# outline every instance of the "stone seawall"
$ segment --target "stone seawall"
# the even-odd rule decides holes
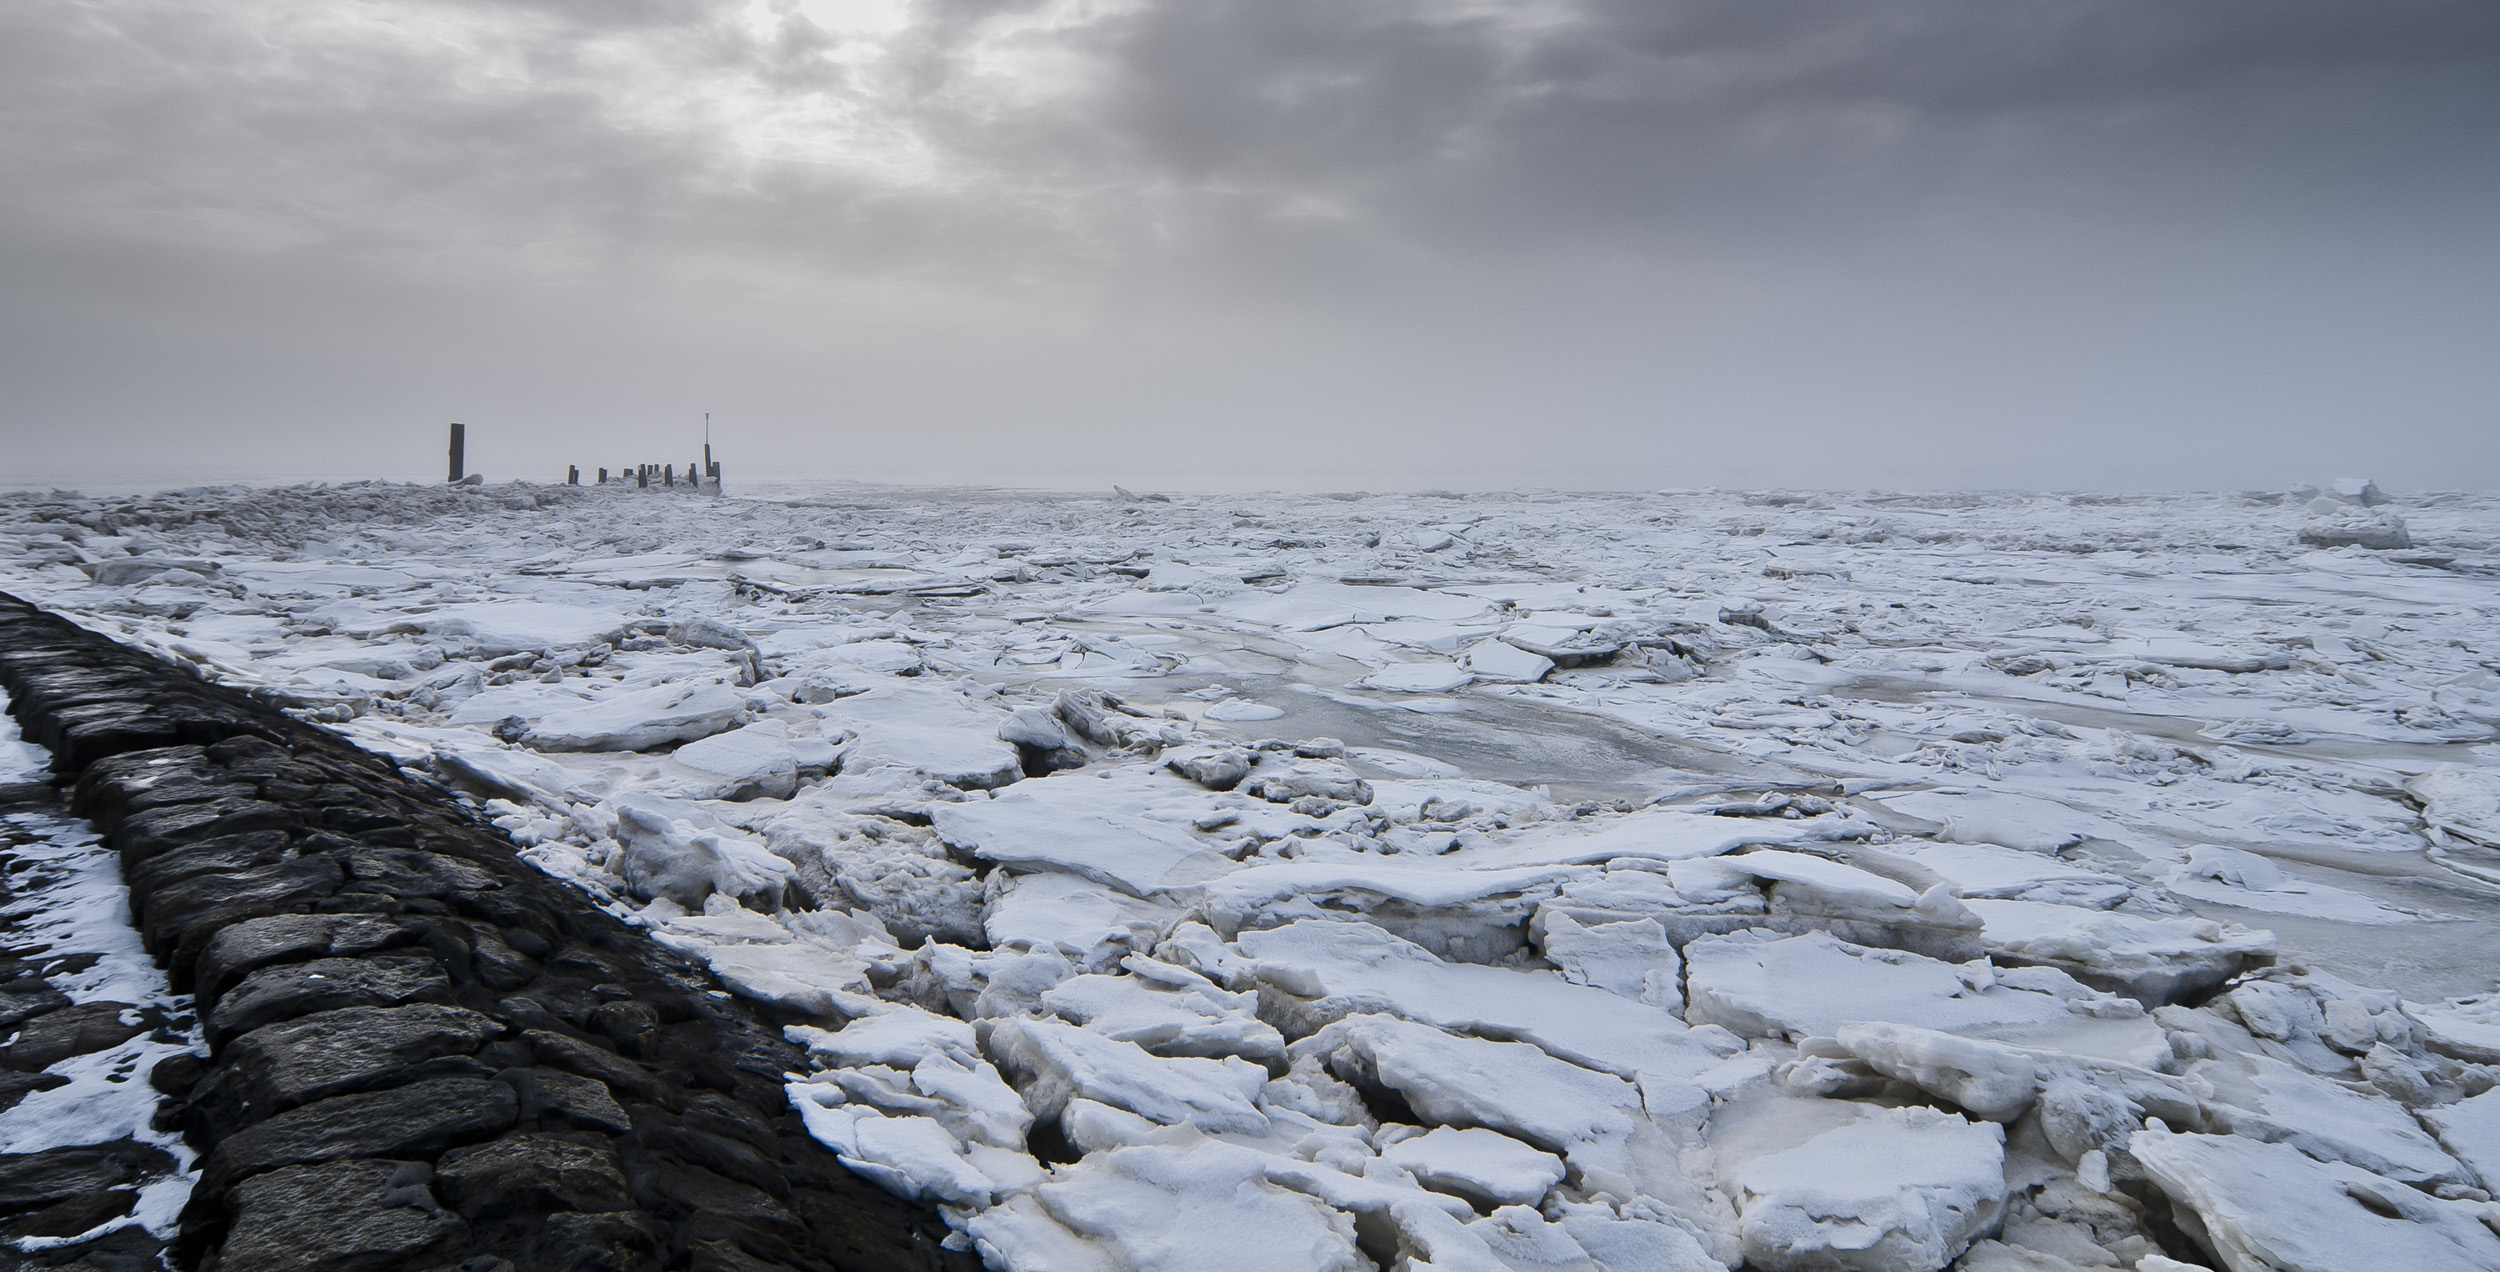
[[[978,1269],[972,1254],[944,1249],[943,1220],[853,1174],[806,1134],[783,1094],[784,1072],[807,1067],[770,1018],[690,964],[515,857],[511,843],[441,791],[323,729],[0,593],[0,682],[27,738],[50,748],[73,805],[119,853],[139,931],[178,989],[193,993],[213,1055],[170,1060],[153,1074],[203,1161],[175,1250],[182,1262],[221,1272],[293,1272],[300,1269],[517,1270]]]

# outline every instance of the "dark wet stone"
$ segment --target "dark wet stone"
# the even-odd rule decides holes
[[[234,1219],[216,1263],[219,1272],[335,1272],[342,1269],[377,1272],[428,1266],[419,1260],[442,1249],[465,1230],[461,1221],[436,1203],[430,1191],[431,1169],[422,1163],[382,1160],[355,1160],[277,1169],[243,1182],[230,1193],[227,1206]]]
[[[122,1023],[122,1012],[137,1010],[132,1004],[102,1001],[64,1007],[29,1019],[22,1023],[16,1041],[0,1053],[0,1066],[27,1072],[39,1071],[69,1057],[84,1055],[114,1047],[151,1027],[143,1023]]]
[[[204,756],[229,769],[258,776],[272,776],[296,770],[298,766],[294,755],[289,749],[263,737],[245,735],[221,740],[203,748]]]
[[[280,830],[265,830],[215,838],[164,850],[151,859],[125,872],[126,880],[136,895],[150,896],[166,885],[204,874],[233,872],[273,864],[285,858],[291,847],[290,835]]]
[[[203,947],[193,966],[192,987],[202,1003],[212,1003],[245,975],[272,964],[325,956],[351,956],[409,944],[419,939],[419,933],[394,920],[378,916],[356,914],[350,915],[276,915],[245,920],[221,928]]]
[[[652,1272],[661,1266],[654,1223],[646,1217],[631,1211],[593,1214],[561,1213],[548,1216],[538,1237],[529,1244],[529,1266],[539,1272]]]
[[[497,1075],[500,1080],[511,1082],[520,1094],[523,1118],[538,1118],[543,1124],[552,1119],[571,1126],[620,1134],[633,1130],[633,1122],[602,1082],[553,1069],[531,1067],[505,1070]]]
[[[0,1029],[13,1027],[33,1016],[57,1010],[70,1005],[70,1000],[42,979],[32,976],[25,976],[0,985]]]
[[[439,898],[455,890],[482,891],[500,888],[502,883],[491,873],[479,867],[438,854],[411,849],[367,848],[350,851],[347,855],[348,872],[361,885],[380,887],[395,894]]]
[[[126,1140],[106,1144],[59,1148],[28,1154],[0,1154],[0,1213],[15,1213],[44,1207],[77,1196],[130,1184],[143,1176],[171,1173],[174,1159],[160,1149]]]
[[[9,809],[52,805],[59,803],[60,795],[57,789],[46,783],[0,783],[0,809]]]
[[[606,1002],[593,1010],[587,1022],[588,1030],[613,1042],[621,1053],[648,1059],[657,1051],[660,1020],[657,1010],[647,1002]]]
[[[627,1183],[615,1152],[604,1145],[556,1135],[524,1132],[446,1154],[437,1167],[442,1191],[471,1222],[518,1213],[540,1213],[553,1210],[596,1212],[623,1210],[633,1205]]]
[[[522,1034],[521,1041],[528,1045],[541,1063],[602,1082],[612,1089],[645,1100],[660,1103],[670,1102],[667,1087],[646,1068],[595,1045],[544,1029],[529,1029]]]
[[[206,749],[193,745],[117,754],[82,767],[73,788],[72,802],[84,815],[110,817],[119,812],[122,788],[143,789],[157,782],[184,775],[195,776],[208,772]]]
[[[471,957],[474,974],[480,983],[491,989],[500,991],[520,988],[536,980],[543,970],[537,961],[516,949],[494,928],[485,924],[471,924],[472,944]]]
[[[91,1240],[25,1256],[24,1267],[56,1269],[60,1272],[162,1272],[168,1265],[164,1260],[165,1242],[136,1225],[126,1225]]]
[[[741,1141],[767,1156],[778,1154],[779,1138],[772,1126],[745,1104],[722,1095],[705,1093],[688,1100],[682,1119],[687,1128],[707,1135]]]
[[[760,1149],[742,1136],[702,1130],[682,1118],[668,1116],[665,1111],[648,1105],[636,1105],[629,1111],[635,1118],[635,1139],[656,1154],[680,1163],[698,1166],[727,1179],[756,1187],[784,1203],[792,1198],[791,1182],[781,1163],[777,1144]]]
[[[152,1067],[148,1078],[151,1088],[166,1096],[177,1098],[187,1095],[205,1073],[207,1065],[205,1057],[191,1053],[183,1053],[168,1057]]]
[[[78,974],[88,970],[101,960],[102,954],[94,952],[75,953],[54,957],[49,956],[47,951],[36,951],[40,960],[39,975],[49,978]]]
[[[724,1222],[787,1235],[801,1230],[796,1217],[783,1205],[758,1188],[733,1181],[696,1165],[666,1164],[655,1171],[648,1189],[655,1195],[690,1212]]]
[[[227,1039],[263,1025],[339,1008],[451,1002],[451,986],[439,961],[427,952],[410,951],[351,958],[329,958],[265,967],[250,974],[219,998],[207,1021],[210,1044],[222,1045]]]
[[[490,1079],[458,1077],[426,1080],[391,1089],[318,1101],[277,1115],[225,1138],[204,1163],[200,1187],[211,1195],[232,1187],[237,1180],[274,1168],[349,1158],[429,1158],[451,1146],[510,1129],[518,1119],[519,1101],[511,1085]]]
[[[338,890],[343,876],[336,862],[325,856],[306,856],[253,869],[186,879],[150,893],[138,907],[142,915],[142,935],[151,950],[161,951],[176,945],[189,925],[216,914],[243,916],[256,909],[262,911],[323,898]]]
[[[122,818],[149,809],[219,800],[252,800],[261,792],[254,783],[229,779],[214,771],[185,769],[168,766],[148,776],[116,784],[115,815]]]
[[[0,1112],[14,1106],[32,1092],[52,1089],[68,1084],[69,1079],[53,1074],[0,1071]]]
[[[194,1092],[194,1127],[228,1134],[289,1108],[336,1095],[395,1086],[428,1077],[457,1075],[476,1066],[467,1059],[502,1028],[490,1018],[458,1007],[422,1004],[398,1007],[360,1007],[335,1010],[260,1028],[236,1038],[219,1058],[219,1068]]]
[[[297,818],[283,806],[246,798],[219,798],[201,803],[149,809],[120,820],[107,838],[128,864],[141,863],[168,849],[210,838],[289,826]]]
[[[67,707],[51,714],[44,727],[35,731],[35,738],[54,752],[56,765],[73,770],[112,754],[175,745],[184,741],[184,721],[150,707],[110,701],[104,704]]]
[[[348,807],[325,807],[312,813],[309,819],[323,827],[367,838],[379,838],[375,833],[396,828],[405,828],[407,823],[402,819],[366,808]]]
[[[130,1213],[137,1197],[136,1189],[117,1188],[81,1194],[45,1207],[7,1225],[6,1230],[11,1238],[40,1237],[55,1238],[73,1236],[87,1231],[107,1221]]]
[[[686,1267],[692,1272],[786,1272],[792,1265],[781,1259],[768,1259],[759,1257],[747,1249],[744,1243],[736,1239],[714,1238],[691,1243]]]

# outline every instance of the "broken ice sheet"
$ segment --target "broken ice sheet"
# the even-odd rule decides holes
[[[1930,1108],[1880,1109],[1790,1149],[1749,1161],[1733,1177],[1746,1260],[1770,1270],[1845,1267],[1863,1272],[1929,1272],[1955,1259],[1974,1237],[1992,1228],[2001,1215],[2005,1195],[2003,1129]]]
[[[1884,1021],[2157,1068],[2172,1054],[2162,1028],[2136,1003],[2092,990],[2056,968],[1996,968],[1984,959],[1954,965],[1903,951],[1858,947],[1819,932],[1790,937],[1747,931],[1687,944],[1688,1021],[1722,1025],[1743,1036],[1760,1038],[1830,1036],[1846,1021]]]
[[[1448,962],[1369,923],[1311,920],[1239,935],[1236,945],[1249,963],[1240,976],[1260,986],[1262,1009],[1298,1036],[1357,1013],[1386,1012],[1465,1033],[1524,1040],[1576,1064],[1630,1078],[1643,1073],[1682,1078],[1714,1066],[1729,1048],[1723,1035],[1698,1035],[1668,1013],[1595,987],[1572,984],[1557,973]]]
[[[2248,910],[2331,919],[2345,923],[2367,925],[2406,923],[2441,917],[2392,907],[2355,891],[2293,878],[2271,861],[2259,855],[2216,845],[2191,846],[2187,861],[2171,871],[2164,884],[2173,894]],[[2050,899],[2025,895],[2022,899]]]
[[[1229,865],[1211,844],[1162,823],[1116,811],[1081,811],[1035,797],[1020,786],[993,799],[975,803],[949,804],[934,811],[936,829],[947,842],[988,861],[1035,870],[1065,871],[1141,897],[1213,878]],[[1060,780],[1071,785],[1088,779],[1073,777]]]
[[[0,529],[5,585],[239,684],[315,695],[370,744],[479,794],[534,859],[757,995],[810,1018],[811,1070],[791,1087],[826,1141],[899,1190],[929,1197],[1004,1272],[1203,1266],[1240,1232],[1290,1234],[1288,1263],[1695,1272],[1736,1262],[1741,1169],[1904,1102],[2007,1124],[2005,1226],[1961,1258],[1975,1270],[2126,1266],[2155,1248],[2109,1183],[2145,1119],[2467,1197],[2500,1038],[2485,959],[2500,868],[2487,827],[2499,710],[2474,618],[2493,607],[2488,496],[2396,497],[2411,537],[2460,569],[2299,543],[2315,491],[2288,497],[1668,493],[1119,499],[1034,493],[790,488],[790,500],[670,500],[638,491],[374,486],[99,499],[25,494]],[[1965,1223],[1935,1190],[1864,1188],[1828,1169],[1809,1178],[1891,1237],[1848,1248],[1818,1219],[1785,1248],[1832,1267],[1946,1259]],[[1183,1116],[1117,1074],[1224,1076]],[[1221,754],[1268,757],[1219,791],[1162,763]],[[2373,880],[2333,891],[2299,864],[2367,852]],[[1033,1030],[1079,1041],[1019,1069],[997,1053]],[[2261,940],[2205,924],[2285,914],[2274,970]],[[2227,1214],[2180,1253],[2223,1267]],[[2323,976],[2385,980],[2402,967],[2410,1006]],[[1343,739],[1343,759],[1292,756],[1316,732]],[[2435,886],[2442,927],[2401,914]],[[1438,1147],[1493,1144],[1487,1163]]]
[[[2500,1237],[2484,1216],[2489,1204],[2441,1200],[2353,1165],[2312,1159],[2291,1146],[2231,1136],[2183,1134],[2148,1128],[2132,1137],[2128,1149],[2194,1226],[2192,1234],[2235,1272],[2250,1268],[2291,1272],[2337,1272],[2358,1267],[2487,1269],[2500,1266]]]
[[[2014,960],[2061,968],[2092,984],[2154,1004],[2171,1001],[2220,984],[2241,972],[2272,963],[2277,948],[2273,933],[2203,919],[2142,916],[2032,901],[1979,899],[1967,904],[1984,922],[1983,939],[1991,951]]]
[[[1565,1169],[1559,1158],[1491,1129],[1443,1127],[1389,1144],[1382,1152],[1382,1159],[1413,1172],[1426,1187],[1457,1194],[1486,1205],[1536,1204],[1564,1177]]]

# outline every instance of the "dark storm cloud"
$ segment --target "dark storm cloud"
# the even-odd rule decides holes
[[[1605,227],[1640,236],[1735,223],[1850,220],[2065,192],[2121,201],[2177,196],[2229,199],[2243,187],[2332,198],[2373,179],[2434,192],[2469,170],[2468,193],[2487,197],[2499,150],[2484,143],[2500,113],[2500,7],[2452,4],[2089,4],[1621,2],[1555,9],[1544,22],[1533,5],[1438,18],[1427,7],[1288,3],[1157,6],[1117,25],[1103,122],[1133,145],[1140,168],[1209,189],[1350,200],[1399,224],[1463,224],[1493,235],[1575,234]]]
[[[1155,423],[1208,415],[1366,437],[1383,456],[1445,427],[1493,437],[1528,402],[1595,445],[1656,445],[1659,419],[1712,419],[1845,450],[1997,422],[2081,349],[2107,374],[2058,395],[2038,425],[2051,438],[2118,416],[2197,418],[2213,455],[2331,431],[2376,396],[2454,432],[2473,395],[2459,363],[2487,345],[2500,146],[2500,7],[2470,3],[1620,0],[1161,0],[1109,4],[905,2],[884,19],[873,1],[365,0],[365,4],[30,0],[0,13],[0,311],[23,404],[173,419],[261,416],[310,383],[327,419],[397,404],[439,414],[413,367],[495,402],[716,395],[726,366],[803,443],[807,401],[829,382],[892,419],[1050,432],[1076,454],[1118,451]],[[171,366],[216,368],[184,396],[145,387]],[[1990,472],[2053,472],[2045,442]]]
[[[11,109],[20,211],[125,220],[147,230],[334,244],[358,250],[529,244],[560,255],[644,243],[818,251],[841,261],[911,250],[944,262],[987,235],[1118,252],[1176,235],[1248,231],[1393,241],[1458,228],[1498,238],[1614,230],[1637,236],[1768,222],[1847,220],[2025,199],[2023,189],[2124,201],[2172,195],[2228,199],[2244,185],[2334,199],[2374,183],[2483,197],[2500,151],[2500,9],[2485,4],[1708,2],[1479,5],[1282,0],[1151,4],[1018,35],[1003,30],[1069,6],[930,3],[874,62],[844,67],[817,56],[836,43],[795,12],[771,31],[736,22],[731,6],[675,0],[383,5],[397,29],[281,6],[19,6],[2,55]],[[924,147],[937,171],[929,184],[783,155],[736,161],[760,112],[816,94],[849,104],[867,138]],[[677,92],[735,85],[743,100],[652,122],[629,119],[636,97]],[[1021,95],[977,60],[1039,49],[1069,64]]]

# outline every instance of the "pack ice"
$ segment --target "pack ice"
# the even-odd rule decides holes
[[[2500,1268],[2500,1003],[2489,955],[2500,910],[2500,498],[2393,494],[2358,480],[2303,491],[2167,496],[1744,493],[1103,496],[794,485],[735,500],[620,488],[344,486],[200,489],[121,499],[20,492],[0,525],[0,584],[228,681],[270,692],[473,799],[540,866],[794,1019],[811,1067],[788,1090],[812,1134],[868,1178],[943,1207],[962,1243],[1003,1272],[1358,1269],[1592,1272]]]

